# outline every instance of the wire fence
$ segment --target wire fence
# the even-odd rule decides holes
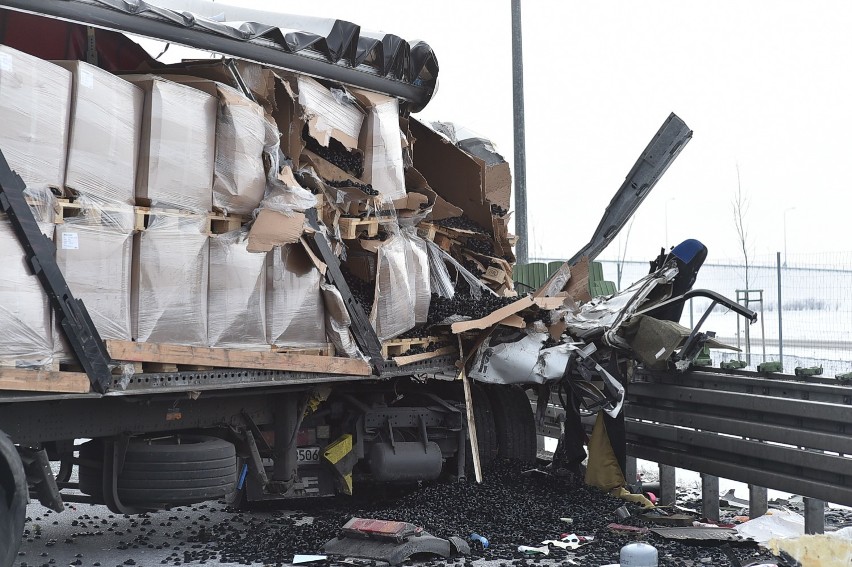
[[[714,364],[731,359],[745,360],[750,369],[765,361],[782,361],[784,373],[793,373],[796,367],[823,367],[823,376],[831,377],[852,371],[852,252],[823,253],[758,256],[750,259],[747,282],[743,259],[705,263],[699,272],[694,288],[710,289],[748,306],[758,313],[758,322],[750,326],[735,314],[717,305],[701,327],[701,331],[714,331],[721,342],[742,348],[742,353],[721,350],[712,352]],[[618,279],[618,261],[601,259],[605,279],[615,282],[621,290],[649,272],[649,262],[629,261],[623,263],[620,283]],[[685,306],[681,323],[692,328],[711,304],[705,298],[697,298]]]

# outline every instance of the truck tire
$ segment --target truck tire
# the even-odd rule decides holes
[[[0,431],[0,567],[9,567],[14,564],[22,539],[25,521],[28,490],[24,469],[16,448],[8,436]]]
[[[529,399],[523,389],[518,386],[492,385],[488,390],[493,412],[498,448],[499,458],[519,461],[525,464],[534,464],[537,456],[537,435],[534,416]]]
[[[128,505],[141,507],[190,504],[223,497],[234,492],[237,480],[235,448],[233,444],[219,438],[199,435],[174,435],[155,439],[135,438],[129,443],[123,467],[117,479],[118,496],[121,502]],[[81,445],[80,490],[95,497],[102,497],[102,467],[90,465],[102,462],[102,445],[95,440]]]
[[[477,441],[480,458],[480,464],[483,470],[491,466],[498,455],[498,441],[492,405],[488,395],[481,386],[471,383],[471,394],[473,403],[474,419],[477,432]],[[467,453],[471,471],[472,469],[472,451],[468,440]]]

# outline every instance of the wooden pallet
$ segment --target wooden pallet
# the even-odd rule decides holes
[[[437,232],[437,227],[433,224],[425,221],[417,224],[417,235],[426,240],[434,242]]]
[[[428,336],[430,337],[398,339],[393,339],[382,343],[382,351],[383,355],[386,359],[402,355],[413,347],[417,346],[426,347],[431,344],[439,342],[448,342],[447,338],[436,336]]]
[[[352,240],[358,237],[360,233],[365,233],[369,237],[377,236],[379,231],[379,218],[365,218],[367,219],[348,217],[342,217],[338,219],[338,225],[340,229],[341,238],[345,240]]]
[[[106,345],[112,359],[120,361],[129,361],[173,365],[179,370],[187,365],[216,368],[244,368],[270,370],[295,371],[362,376],[370,375],[372,371],[369,365],[362,360],[330,356],[321,356],[306,354],[284,353],[269,351],[254,351],[235,349],[196,347],[180,345],[107,340]]]
[[[205,219],[205,231],[212,234],[220,234],[239,229],[248,219],[238,215],[226,215],[219,213],[207,213],[201,214],[173,209],[158,209],[146,207],[135,207],[134,210],[135,215],[134,230],[143,231],[147,228],[150,216],[155,215],[160,216],[164,216]]]
[[[124,213],[133,213],[133,231],[144,231],[147,227],[150,215],[157,215],[177,217],[198,218],[204,217],[206,222],[205,229],[207,233],[220,234],[238,229],[250,219],[239,215],[228,215],[221,213],[196,213],[175,209],[164,209],[139,206],[129,207],[103,205],[94,209],[95,214]],[[82,210],[81,203],[58,198],[55,224],[63,224],[67,221],[79,216]]]

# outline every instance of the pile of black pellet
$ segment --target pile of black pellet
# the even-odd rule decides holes
[[[374,189],[371,184],[362,184],[350,180],[332,181],[324,181],[329,185],[336,188],[356,188],[368,195],[374,196],[379,194],[379,191]]]
[[[316,139],[309,135],[307,124],[303,130],[302,137],[306,143],[306,148],[344,171],[356,177],[360,178],[363,173],[363,156],[359,153],[354,151],[350,151],[338,141],[331,137],[328,147],[322,146]]]
[[[375,286],[374,282],[367,282],[358,277],[348,270],[345,265],[341,265],[341,269],[346,283],[355,299],[368,314],[372,308],[374,300]]]
[[[323,544],[338,534],[340,526],[353,516],[410,522],[439,537],[459,536],[467,540],[473,532],[490,540],[488,549],[471,540],[472,557],[454,560],[466,564],[477,558],[504,561],[498,565],[532,566],[540,561],[516,551],[519,545],[540,546],[543,540],[558,539],[562,532],[595,537],[593,541],[573,552],[552,548],[548,559],[557,561],[571,559],[580,565],[602,565],[618,562],[620,547],[641,538],[658,548],[661,566],[686,566],[691,564],[721,566],[733,565],[726,553],[733,553],[744,564],[761,556],[754,546],[735,547],[727,551],[718,547],[701,547],[663,539],[653,534],[639,536],[615,533],[606,526],[616,521],[615,510],[625,504],[601,491],[569,479],[552,476],[518,463],[495,463],[486,473],[485,482],[479,485],[473,481],[429,483],[419,488],[357,485],[354,497],[307,502],[300,507],[301,515],[263,514],[239,513],[224,521],[205,528],[203,538],[194,534],[193,541],[207,541],[183,553],[184,562],[211,558],[211,552],[215,552],[219,561],[239,563],[254,562],[277,565],[290,561],[296,553],[319,553]],[[618,523],[639,526],[636,516],[642,511],[634,505],[626,504],[633,516]],[[561,518],[571,518],[570,524]]]
[[[506,298],[483,293],[482,297],[478,299],[473,298],[457,292],[453,299],[442,298],[436,294],[432,294],[427,322],[427,325],[436,324],[452,316],[457,315],[478,319],[486,316],[495,310],[515,302],[518,298]]]
[[[436,221],[437,224],[446,228],[466,230],[483,234],[488,234],[490,232],[465,215],[458,217],[447,218]]]
[[[488,256],[494,256],[494,247],[493,243],[490,239],[474,238],[468,238],[463,247],[472,252]]]

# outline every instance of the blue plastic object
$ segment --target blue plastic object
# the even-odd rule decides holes
[[[480,542],[483,548],[488,548],[489,544],[489,543],[488,539],[476,533],[472,533],[469,539],[472,541],[476,541]]]

